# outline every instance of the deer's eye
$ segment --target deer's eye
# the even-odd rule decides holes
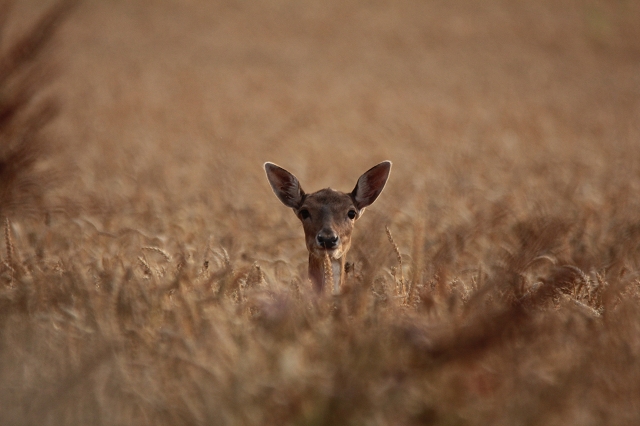
[[[310,218],[311,215],[307,209],[302,209],[299,213],[301,219],[304,220]]]
[[[350,210],[348,213],[349,220],[350,219],[355,219],[357,214],[355,210]]]

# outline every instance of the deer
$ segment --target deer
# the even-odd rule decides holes
[[[392,165],[391,161],[383,161],[370,169],[360,176],[354,188],[349,194],[329,188],[322,189],[308,194],[304,192],[297,178],[285,169],[271,162],[265,162],[264,167],[268,181],[277,198],[287,207],[291,208],[302,224],[304,230],[306,246],[309,253],[308,276],[314,290],[319,294],[332,283],[332,295],[339,295],[345,280],[346,255],[351,245],[351,237],[355,222],[362,216],[366,207],[370,206],[382,192],[388,179]],[[331,266],[330,273],[325,273],[324,265],[328,256]],[[330,278],[332,282],[324,282]]]

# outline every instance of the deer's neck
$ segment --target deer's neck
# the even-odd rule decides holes
[[[325,284],[324,262],[323,258],[312,256],[310,253],[309,258],[309,277],[315,290],[321,293],[325,286],[329,287],[334,294],[338,294],[341,287],[344,281],[345,267],[346,256],[344,255],[339,259],[331,259],[331,272],[332,282]]]

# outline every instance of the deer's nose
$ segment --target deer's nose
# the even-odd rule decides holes
[[[316,235],[316,240],[320,247],[327,249],[335,249],[338,245],[339,237],[335,232],[326,230],[322,230]]]

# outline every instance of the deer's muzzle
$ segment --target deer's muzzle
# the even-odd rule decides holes
[[[323,230],[318,233],[316,237],[316,241],[321,248],[330,250],[338,248],[339,243],[339,239],[338,235],[334,232],[329,230]]]

